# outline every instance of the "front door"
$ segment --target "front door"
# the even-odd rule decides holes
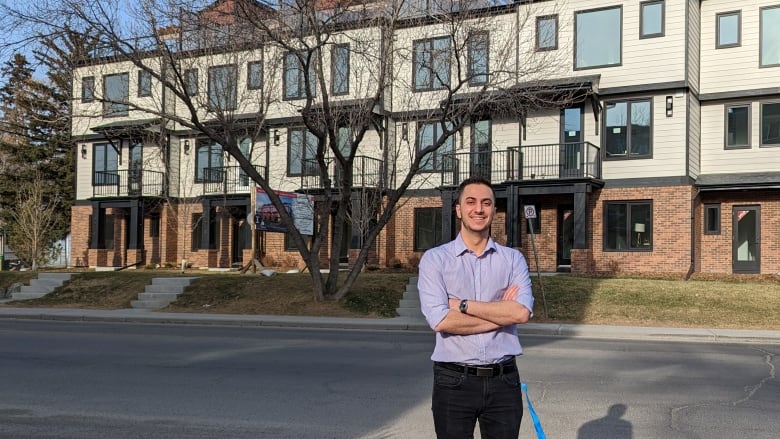
[[[583,111],[581,107],[574,107],[572,108],[564,108],[561,112],[561,130],[559,154],[559,170],[560,178],[575,178],[583,176],[583,166],[582,162],[583,158],[583,132],[582,128],[583,120]]]
[[[732,264],[734,273],[760,273],[760,206],[734,206],[732,210],[733,218],[733,233]]]
[[[571,267],[571,250],[573,246],[574,238],[574,218],[572,206],[558,206],[557,225],[557,263],[558,271],[568,271]]]
[[[138,196],[142,194],[142,170],[143,164],[142,141],[131,141],[129,149],[128,174],[128,194],[132,196]]]
[[[470,176],[479,176],[491,180],[491,127],[492,123],[490,119],[474,120],[472,126],[470,172]]]

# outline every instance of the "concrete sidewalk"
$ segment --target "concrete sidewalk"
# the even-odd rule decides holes
[[[418,318],[403,317],[389,318],[349,318],[292,316],[247,315],[192,313],[175,313],[132,309],[110,310],[98,310],[55,308],[20,308],[0,307],[0,319],[49,320],[91,322],[122,322],[160,324],[182,324],[238,326],[289,327],[304,328],[430,331],[426,323]],[[721,329],[644,327],[586,325],[574,324],[550,324],[530,323],[519,327],[520,334],[528,334],[565,337],[665,340],[731,343],[754,342],[780,344],[780,331]]]

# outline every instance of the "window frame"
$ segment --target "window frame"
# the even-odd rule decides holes
[[[152,213],[149,218],[149,238],[160,238],[161,222],[161,215],[158,213]]]
[[[412,88],[414,92],[422,92],[446,89],[450,86],[452,77],[452,42],[450,36],[445,36],[414,40],[412,43]],[[435,47],[436,42],[443,40],[447,42],[446,56],[447,66],[446,70],[447,74],[446,82],[441,81],[436,74],[436,57],[437,53]],[[428,80],[429,84],[418,84],[418,67],[428,69],[429,71]],[[418,59],[420,55],[430,55],[430,68],[419,64]],[[422,50],[418,50],[418,45],[428,45]],[[436,84],[438,77],[439,85]]]
[[[92,146],[92,186],[112,186],[118,184],[118,174],[116,174],[116,181],[107,180],[105,181],[98,181],[97,174],[98,172],[102,172],[106,173],[119,170],[119,155],[115,148],[108,142],[104,143],[94,143]],[[98,149],[104,149],[102,165],[101,169],[97,169],[98,161]],[[114,159],[113,168],[109,168],[109,151],[113,151]]]
[[[448,167],[444,165],[441,155],[448,153],[443,149],[449,142],[450,146],[449,153],[454,153],[456,132],[453,132],[446,141],[435,150],[429,153],[433,155],[433,164],[430,168],[426,167],[425,161],[429,159],[424,158],[420,160],[420,167],[418,172],[423,173],[433,173],[452,170],[453,164],[451,160]],[[415,143],[417,152],[422,151],[421,144],[422,138],[421,134],[423,127],[429,125],[433,127],[434,131],[432,135],[432,142],[436,143],[441,134],[437,135],[438,130],[442,129],[440,121],[418,121],[417,126]]]
[[[290,51],[283,54],[282,79],[283,90],[282,88],[283,100],[291,100],[306,99],[308,95],[306,88],[306,75],[304,67],[296,52]],[[292,67],[290,64],[293,59],[297,67],[294,68],[298,72],[296,76],[296,86],[295,93],[288,94],[288,72]],[[316,88],[317,90],[316,77],[315,62],[312,56],[312,60],[309,65],[309,83],[311,87],[311,98],[316,97]]]
[[[146,70],[139,69],[138,72],[137,93],[137,97],[152,97],[152,73]]]
[[[443,242],[442,229],[442,207],[418,207],[414,209],[413,218],[413,251],[418,252],[423,252],[439,245]],[[420,226],[422,222],[420,216],[424,214],[432,215],[432,226],[431,230],[433,234],[432,239],[433,244],[429,247],[423,248],[420,243],[421,239],[420,238],[421,233]]]
[[[764,21],[764,12],[771,10],[777,10],[780,15],[780,4],[777,5],[760,7],[759,10],[759,68],[774,67],[780,67],[780,59],[778,59],[778,62],[770,64],[765,64],[763,60],[764,50],[764,37],[763,33],[766,28]],[[777,42],[778,48],[779,53],[780,51],[780,42]]]
[[[583,70],[616,67],[622,66],[623,33],[623,5],[618,5],[616,6],[609,6],[584,10],[575,11],[574,16],[574,46],[573,50],[574,60],[573,71]],[[582,66],[583,67],[578,66],[578,27],[577,23],[579,14],[585,14],[609,11],[610,10],[619,10],[619,27],[618,34],[620,38],[619,45],[619,59],[616,63]]]
[[[198,139],[196,142],[194,164],[195,168],[194,183],[209,183],[220,182],[222,179],[212,178],[208,178],[204,175],[207,168],[224,167],[224,148],[217,143],[211,142],[205,139]],[[207,166],[201,166],[200,151],[205,148],[208,148],[207,155],[208,159]],[[218,163],[212,163],[212,159],[217,158]],[[214,166],[216,164],[219,166]]]
[[[199,72],[197,68],[193,68],[189,69],[184,69],[183,82],[184,93],[188,96],[192,97],[197,95],[199,91]]]
[[[351,51],[350,46],[347,42],[343,44],[336,44],[331,49],[331,94],[335,96],[342,95],[348,95],[350,89],[351,59]],[[345,63],[346,71],[343,75],[338,73],[337,62],[337,53],[341,51],[346,54],[346,61]],[[337,84],[343,86],[343,89],[337,87]],[[336,81],[338,77],[341,81]]]
[[[750,149],[752,146],[751,119],[752,121],[752,107],[751,103],[735,103],[724,105],[724,150],[743,149]],[[734,108],[747,108],[747,119],[746,123],[747,137],[747,143],[743,145],[739,144],[729,145],[729,109]]]
[[[535,48],[536,51],[550,51],[558,49],[559,19],[558,14],[551,14],[553,15],[537,16],[536,19],[536,23]],[[553,45],[549,46],[541,46],[540,22],[553,20],[554,26],[554,40]]]
[[[204,214],[201,212],[191,214],[191,221],[192,229],[191,236],[191,251],[196,252],[202,250],[219,250],[219,241],[221,222],[220,217],[215,210],[212,209],[210,216],[209,231],[209,244],[208,248],[204,247],[202,242],[203,230],[203,218]]]
[[[287,131],[287,167],[286,172],[289,177],[311,176],[315,176],[319,174],[319,169],[308,168],[306,165],[308,160],[315,159],[317,144],[313,144],[315,157],[308,157],[306,153],[309,151],[307,140],[311,138],[314,142],[318,142],[318,139],[304,126],[300,126],[298,127],[290,127]],[[294,172],[291,170],[292,158],[292,150],[294,137],[293,132],[301,132],[301,137],[302,143],[300,146],[301,150],[300,159],[300,172]]]
[[[262,61],[253,61],[247,63],[247,90],[258,90],[262,89],[263,85],[263,77],[264,67]],[[253,75],[253,67],[258,69],[257,75]],[[252,79],[257,77],[256,82]]]
[[[102,114],[104,118],[117,117],[124,117],[129,115],[129,72],[121,72],[104,75],[102,79],[103,85],[103,112]],[[121,96],[111,96],[109,92],[109,83],[113,78],[118,78]]]
[[[603,201],[603,210],[602,214],[603,224],[602,251],[607,252],[652,252],[654,244],[653,233],[654,233],[653,200],[633,200],[629,201],[613,200]],[[608,248],[608,234],[610,229],[608,219],[609,211],[608,207],[613,205],[624,205],[626,208],[626,226],[625,235],[627,247],[623,249],[616,249]],[[638,247],[632,247],[632,234],[639,232],[634,232],[632,225],[636,223],[631,219],[631,206],[648,206],[650,217],[649,221],[650,231],[648,232],[646,227],[643,233],[649,233],[650,239],[648,246]]]
[[[654,147],[653,142],[654,138],[653,134],[654,128],[654,109],[652,96],[651,97],[637,98],[605,101],[604,106],[602,146],[604,160],[631,160],[652,159]],[[610,156],[608,151],[607,144],[608,138],[607,134],[608,126],[607,127],[608,120],[607,113],[609,104],[619,104],[625,102],[627,116],[626,127],[627,131],[626,136],[626,151],[624,156],[614,155]],[[631,120],[631,108],[633,104],[644,102],[649,103],[649,129],[648,146],[649,150],[647,154],[636,154],[632,153],[632,132],[633,122],[629,123]]]
[[[207,108],[211,111],[234,111],[237,109],[238,91],[238,68],[236,64],[223,64],[225,65],[209,66],[207,73]],[[224,101],[219,97],[225,93],[212,93],[216,90],[218,92],[226,91],[230,94]],[[223,85],[220,81],[222,79],[227,79],[228,83]],[[219,72],[225,72],[224,77]]]
[[[721,235],[721,203],[705,203],[703,207],[704,209],[703,222],[704,220],[703,231],[704,235]],[[717,212],[715,216],[717,219],[717,224],[711,224],[709,212],[714,209]]]
[[[731,11],[719,13],[716,14],[716,30],[715,34],[716,42],[716,49],[721,49],[737,47],[741,46],[742,29],[741,22],[741,10],[734,10],[736,11]],[[736,41],[735,43],[721,44],[721,18],[729,17],[730,16],[736,16],[737,20],[737,30]]]
[[[95,77],[93,76],[82,77],[81,102],[86,103],[94,102],[95,98]]]
[[[759,102],[759,109],[760,113],[759,118],[759,133],[760,131],[759,140],[759,147],[766,147],[770,148],[775,147],[780,147],[780,120],[777,121],[778,129],[777,143],[764,143],[764,126],[765,122],[764,117],[764,109],[766,105],[775,105],[780,107],[780,101],[774,100]],[[777,114],[780,116],[780,113]]]
[[[467,64],[468,84],[471,86],[479,86],[487,83],[490,73],[490,36],[488,31],[477,31],[469,34],[467,42],[467,52],[468,60]],[[484,71],[477,72],[475,68],[478,63],[474,63],[474,55],[484,51]]]
[[[656,38],[665,36],[665,0],[648,0],[640,3],[640,6],[639,39]],[[653,33],[645,33],[644,26],[645,6],[660,5],[661,10],[660,13],[660,31]]]

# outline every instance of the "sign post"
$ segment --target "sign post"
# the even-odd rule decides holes
[[[527,226],[531,237],[532,247],[534,254],[539,287],[541,291],[543,306],[545,317],[549,317],[540,269],[539,262],[538,253],[535,241],[535,235],[532,220],[537,218],[536,206],[532,205],[525,205],[523,208],[524,215],[527,221]]]

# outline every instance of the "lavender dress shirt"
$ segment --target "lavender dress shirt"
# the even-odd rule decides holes
[[[497,244],[490,237],[482,255],[477,255],[468,249],[459,234],[453,241],[425,251],[420,263],[418,285],[422,311],[432,330],[444,319],[448,312],[460,312],[450,310],[448,299],[453,298],[488,302],[501,300],[504,290],[514,283],[519,289],[516,301],[532,311],[534,302],[527,262],[519,251]],[[509,357],[523,354],[517,333],[517,325],[509,325],[490,332],[471,335],[459,335],[437,332],[435,348],[431,357],[432,361],[474,364],[490,364],[499,362]]]

